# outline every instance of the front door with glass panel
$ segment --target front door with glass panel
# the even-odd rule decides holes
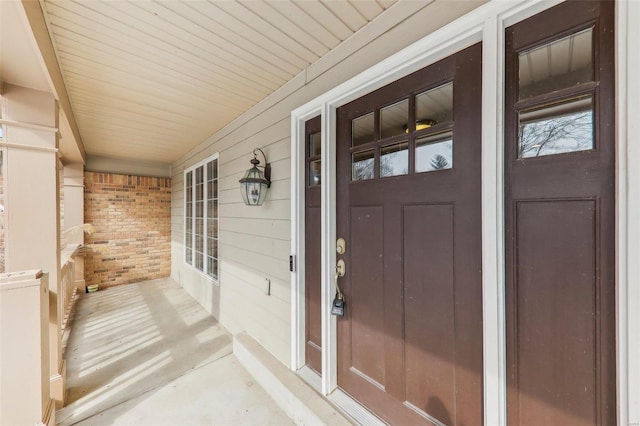
[[[613,2],[577,1],[564,3],[506,29],[506,69],[507,73],[505,149],[506,299],[507,311],[508,425],[580,426],[616,424],[615,365],[615,243],[614,204],[615,186],[614,163]]]
[[[481,244],[481,46],[477,44],[340,108],[337,113],[337,236],[346,239],[345,249],[337,257],[345,262],[347,272],[339,281],[345,300],[345,317],[338,317],[338,386],[390,424],[415,424],[482,425],[482,313]]]

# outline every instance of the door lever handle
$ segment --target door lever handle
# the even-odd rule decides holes
[[[341,276],[342,278],[345,274],[346,267],[343,259],[339,259],[336,266],[336,271],[334,277],[335,286],[338,294],[338,298],[339,300],[343,300],[343,295],[340,289],[338,281]]]
[[[335,272],[334,277],[334,281],[337,293],[332,303],[331,315],[344,316],[345,312],[345,303],[343,294],[339,286],[339,278],[345,276],[345,265],[344,260],[340,259],[337,263]]]

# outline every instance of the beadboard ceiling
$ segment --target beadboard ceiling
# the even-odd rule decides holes
[[[164,0],[41,0],[48,26],[85,148],[89,155],[171,163],[274,91],[393,5],[396,0],[254,0],[245,1]]]

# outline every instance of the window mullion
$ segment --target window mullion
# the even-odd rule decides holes
[[[208,198],[209,200],[208,182],[209,178],[208,173],[208,167],[209,161],[206,161],[203,165],[203,272],[208,275],[208,268],[207,264],[208,260]]]

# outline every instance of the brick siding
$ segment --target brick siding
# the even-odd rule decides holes
[[[85,243],[91,249],[85,258],[85,278],[88,285],[99,284],[100,288],[169,276],[171,267],[170,239],[171,235],[171,179],[90,172],[85,172],[85,223],[90,223],[97,229],[94,234],[85,236]]]

